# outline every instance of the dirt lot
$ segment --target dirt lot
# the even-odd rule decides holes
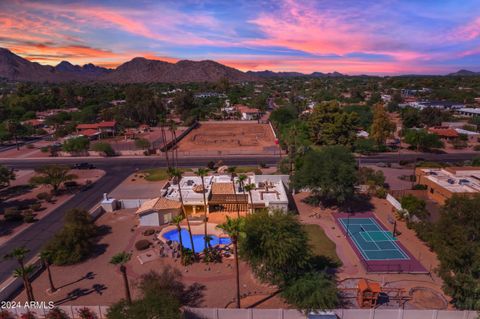
[[[202,122],[199,127],[193,130],[184,138],[180,142],[178,146],[179,153],[183,155],[207,153],[221,154],[223,153],[232,154],[258,154],[271,153],[278,150],[278,146],[275,145],[275,138],[271,127],[267,124],[259,124],[255,122],[244,122],[237,121],[233,122]]]

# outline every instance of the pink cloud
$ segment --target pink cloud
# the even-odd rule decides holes
[[[474,40],[480,36],[480,17],[479,17],[467,24],[457,29],[453,34],[454,37],[458,39],[459,38],[466,41],[470,40]]]

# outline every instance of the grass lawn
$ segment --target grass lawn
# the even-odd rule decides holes
[[[240,166],[236,167],[235,173],[239,174],[243,174],[251,172],[256,172],[257,174],[259,170],[260,171],[259,167],[255,166]]]
[[[334,262],[340,266],[342,265],[340,258],[336,255],[336,246],[334,242],[327,237],[323,229],[319,225],[309,224],[303,226],[308,235],[310,244],[314,255],[321,256],[326,256],[330,258]]]
[[[155,168],[153,169],[148,169],[141,172],[145,174],[145,180],[150,181],[158,181],[170,179],[166,168]],[[190,171],[190,169],[179,169],[183,172]]]

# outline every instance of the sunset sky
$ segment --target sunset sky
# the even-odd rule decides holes
[[[388,0],[366,1],[362,0],[298,1],[293,0],[221,1],[186,0],[141,1],[110,0],[102,1],[52,1],[0,0],[0,45],[30,60],[53,65],[65,60],[78,64],[92,63],[109,67],[114,67],[136,56],[173,62],[182,59],[202,60],[209,59],[243,70],[265,70],[310,72],[314,71],[329,72],[336,71],[351,74],[404,74],[408,73],[443,74],[463,68],[480,72],[480,0]]]

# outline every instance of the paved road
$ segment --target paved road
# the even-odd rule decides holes
[[[95,183],[92,188],[78,194],[73,198],[56,209],[45,218],[35,223],[27,230],[9,242],[0,246],[0,257],[9,252],[14,248],[25,245],[32,251],[28,254],[27,259],[34,256],[41,248],[63,225],[63,218],[64,212],[72,208],[78,208],[91,209],[101,198],[103,193],[109,193],[130,174],[136,170],[154,167],[165,167],[165,160],[158,157],[152,157],[130,158],[118,157],[116,158],[89,158],[85,159],[73,158],[18,159],[1,159],[0,163],[17,169],[35,168],[42,165],[54,163],[71,164],[83,161],[87,161],[106,171],[106,175]],[[461,153],[459,154],[385,154],[358,158],[360,163],[391,163],[403,160],[411,161],[419,158],[431,161],[459,161],[471,159],[478,155],[474,153]],[[256,165],[263,163],[272,165],[278,163],[279,156],[245,156],[241,157],[217,158],[179,158],[179,166],[186,167],[198,167],[205,166],[209,161],[222,159],[226,165]],[[0,265],[0,282],[6,280],[17,266],[14,261],[2,261]]]

